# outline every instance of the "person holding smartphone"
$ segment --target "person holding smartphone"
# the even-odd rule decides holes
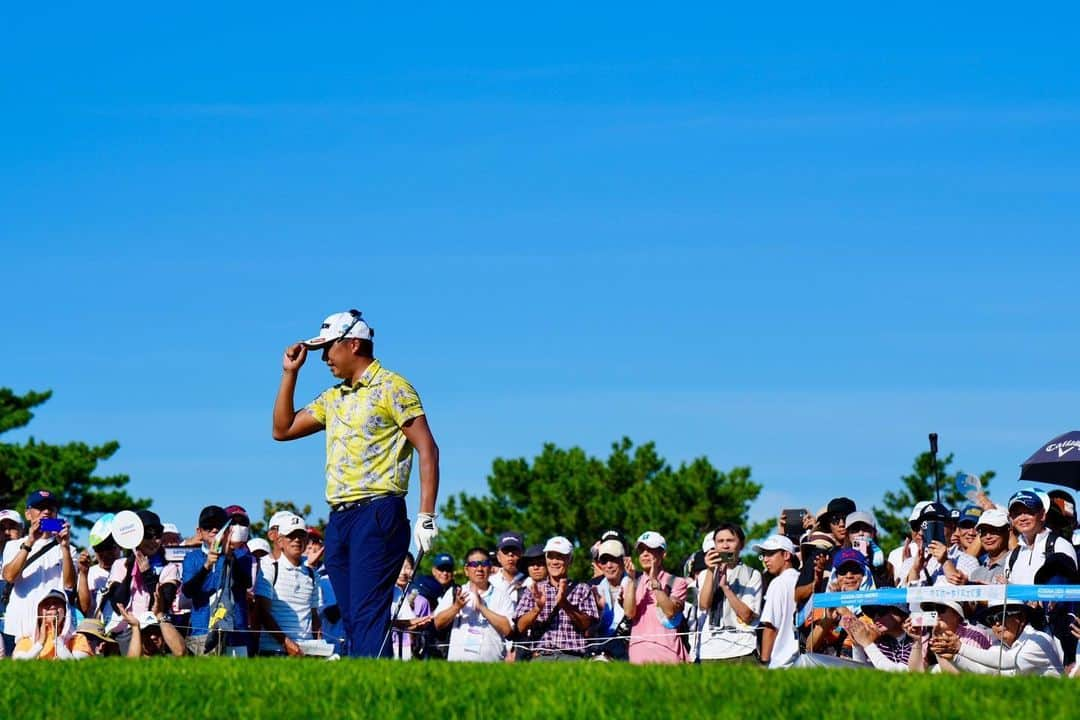
[[[758,570],[743,563],[741,557],[745,542],[745,534],[741,527],[732,523],[724,523],[713,532],[713,547],[705,553],[706,568],[698,576],[699,595],[698,602],[702,620],[700,638],[698,645],[698,659],[734,662],[754,660],[753,654],[756,648],[756,627],[763,594],[762,576]]]
[[[25,516],[28,523],[27,534],[20,542],[8,542],[4,548],[2,578],[12,586],[4,621],[5,646],[14,647],[14,639],[33,635],[37,628],[37,604],[52,590],[63,591],[76,589],[76,574],[70,546],[70,529],[67,522],[57,517],[60,504],[59,497],[47,490],[36,490],[27,496]]]

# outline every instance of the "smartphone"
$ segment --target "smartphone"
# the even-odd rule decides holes
[[[866,538],[860,538],[852,541],[852,548],[862,554],[868,561],[870,560],[869,543]]]
[[[803,519],[805,515],[805,511],[801,509],[786,509],[781,511],[784,518],[785,532],[784,534],[797,544],[799,539],[804,532],[803,525]]]
[[[911,613],[909,617],[912,626],[924,628],[936,626],[938,619],[938,613],[935,611],[917,611]]]
[[[720,562],[726,564],[731,564],[735,561],[736,557],[734,553],[724,553],[722,552],[718,554]]]
[[[926,544],[936,541],[946,545],[948,544],[945,534],[945,526],[943,521],[937,520],[924,521],[923,528],[923,537]]]
[[[42,518],[40,522],[40,528],[43,532],[58,533],[64,529],[65,521],[61,518]]]

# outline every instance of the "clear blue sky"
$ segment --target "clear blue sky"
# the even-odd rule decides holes
[[[653,441],[673,463],[704,455],[721,468],[748,464],[765,489],[753,517],[846,494],[867,505],[893,486],[934,429],[963,470],[997,469],[999,494],[1013,486],[1018,464],[1043,440],[1078,425],[1076,301],[1080,196],[1080,89],[1075,15],[1068,11],[906,5],[895,12],[853,4],[828,15],[815,8],[627,5],[457,6],[420,4],[388,15],[384,6],[306,8],[264,3],[250,6],[147,7],[22,6],[5,11],[2,48],[0,202],[5,302],[2,386],[56,391],[28,429],[3,439],[121,441],[121,451],[99,471],[131,474],[131,493],[153,497],[163,517],[190,529],[202,504],[239,502],[256,511],[265,497],[309,502],[324,515],[321,438],[282,445],[270,439],[270,413],[285,344],[314,333],[328,313],[357,306],[377,329],[377,355],[418,387],[442,451],[443,499],[457,491],[482,492],[493,457],[534,456],[546,440],[603,454],[621,436]],[[298,399],[305,402],[333,379],[312,361],[302,373]]]

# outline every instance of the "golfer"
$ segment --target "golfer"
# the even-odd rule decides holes
[[[382,367],[372,352],[374,331],[356,309],[327,316],[317,337],[289,346],[284,353],[282,377],[273,412],[273,438],[284,442],[326,430],[326,497],[331,513],[325,537],[325,565],[343,617],[351,657],[375,657],[390,654],[382,645],[389,623],[393,588],[410,544],[405,502],[414,447],[419,455],[421,495],[414,539],[419,550],[426,553],[437,531],[434,514],[439,481],[438,451],[417,392],[404,378]],[[322,350],[322,359],[340,383],[322,393],[298,413],[294,408],[294,395],[299,369],[305,362],[308,350]]]

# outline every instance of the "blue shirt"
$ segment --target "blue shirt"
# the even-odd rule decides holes
[[[191,622],[191,636],[200,636],[208,634],[212,600],[222,584],[227,556],[223,553],[209,572],[203,569],[208,554],[202,547],[189,553],[183,561],[182,580],[185,586],[185,593],[192,602]],[[246,591],[251,586],[254,558],[244,547],[234,551],[232,562],[231,598],[233,603],[233,627],[237,630],[248,630],[247,596]],[[225,644],[229,646],[246,645],[245,633],[229,633]],[[205,576],[200,584],[193,588],[187,585],[201,573]]]

